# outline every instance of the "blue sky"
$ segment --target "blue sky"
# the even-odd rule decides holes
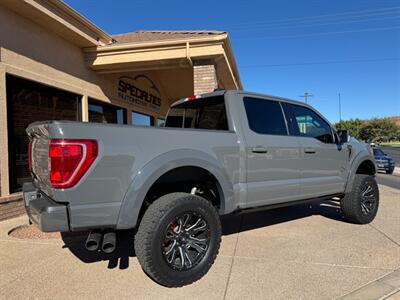
[[[168,1],[90,0],[67,0],[66,2],[101,28],[111,34],[142,30],[214,29],[228,31],[243,83],[246,90],[281,96],[301,100],[300,95],[307,91],[315,96],[308,101],[332,122],[339,120],[338,95],[340,91],[342,99],[342,119],[356,118],[367,118],[400,115],[400,0],[319,0],[297,1],[293,0],[221,1],[210,0],[194,1],[172,0]]]

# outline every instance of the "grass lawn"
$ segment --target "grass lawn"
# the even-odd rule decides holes
[[[400,147],[400,141],[396,142],[392,142],[382,143],[379,145],[383,146],[396,147]]]

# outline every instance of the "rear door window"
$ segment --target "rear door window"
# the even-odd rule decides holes
[[[244,104],[248,121],[249,126],[251,130],[255,132],[260,134],[281,135],[288,135],[286,124],[280,104],[278,101],[269,100],[257,98],[245,97],[244,100]]]

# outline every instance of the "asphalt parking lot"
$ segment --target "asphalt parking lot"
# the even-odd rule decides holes
[[[362,226],[347,223],[343,220],[336,202],[319,202],[312,204],[252,213],[232,215],[223,218],[223,237],[220,253],[210,272],[201,280],[192,285],[177,289],[164,288],[151,281],[142,271],[132,250],[131,232],[120,233],[119,239],[124,241],[113,255],[94,254],[82,249],[84,235],[64,235],[63,239],[43,240],[16,239],[7,235],[8,230],[27,222],[26,216],[0,222],[0,299],[40,298],[51,299],[129,299],[312,299],[387,299],[398,299],[400,286],[400,211],[400,190],[380,185],[381,203],[377,217],[372,224]]]
[[[396,173],[394,174],[386,174],[382,172],[378,172],[377,176],[377,180],[379,184],[394,188],[400,190],[400,171],[397,170],[400,168],[396,168]]]

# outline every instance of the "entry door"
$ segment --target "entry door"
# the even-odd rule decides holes
[[[300,189],[302,198],[310,198],[323,195],[328,195],[343,192],[345,187],[348,159],[348,149],[342,145],[337,145],[334,140],[332,130],[329,124],[315,112],[307,107],[290,104],[294,123],[294,127],[300,140],[301,172]]]
[[[248,122],[243,121],[244,128],[243,128],[246,141],[247,171],[247,206],[250,207],[295,200],[299,196],[300,165],[299,144],[298,137],[288,136],[288,130],[281,106],[279,102],[260,98],[255,98],[245,97],[243,100]]]

